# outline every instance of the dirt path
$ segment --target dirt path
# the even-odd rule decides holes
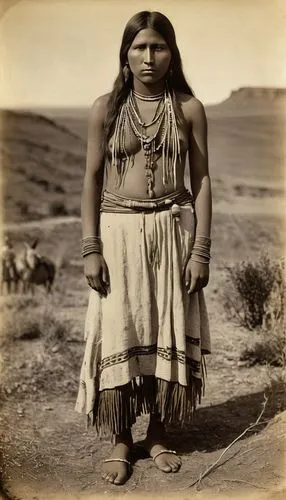
[[[5,489],[14,497],[24,500],[36,499],[45,500],[50,493],[58,494],[61,499],[66,494],[73,494],[75,499],[84,493],[102,493],[118,491],[116,487],[104,483],[101,479],[101,462],[111,450],[111,445],[105,441],[100,441],[93,436],[93,432],[86,433],[80,417],[73,412],[73,399],[64,398],[51,400],[48,406],[42,403],[24,404],[21,413],[11,406],[6,408],[10,415],[15,414],[10,423],[14,429],[14,442],[9,452],[14,454],[4,478]],[[170,442],[183,457],[183,467],[178,475],[161,474],[150,460],[138,458],[133,468],[133,474],[128,483],[120,488],[120,493],[159,492],[188,492],[190,486],[208,466],[216,460],[222,451],[241,430],[255,420],[263,398],[262,392],[235,399],[231,402],[201,409],[192,428],[184,432],[172,431]],[[277,459],[282,452],[282,440],[285,434],[285,413],[284,418],[276,419],[274,424],[257,435],[252,435],[234,446],[225,457],[223,466],[212,474],[202,482],[202,489],[214,492],[246,491],[250,489],[254,491],[274,488],[281,483],[283,475],[282,466]],[[143,438],[143,419],[137,426],[135,436],[138,441]],[[234,423],[239,420],[239,426]]]
[[[4,225],[4,229],[8,231],[16,231],[19,227],[27,229],[32,229],[44,226],[48,229],[52,228],[57,225],[65,224],[69,224],[76,223],[80,221],[80,217],[70,216],[64,216],[60,217],[55,217],[45,218],[41,220],[32,220],[16,223],[9,223]]]

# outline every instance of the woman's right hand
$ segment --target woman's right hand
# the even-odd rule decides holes
[[[110,284],[109,271],[106,263],[102,255],[98,253],[92,253],[84,257],[84,273],[86,277],[88,283],[90,287],[97,291],[100,295],[105,296],[107,295]]]

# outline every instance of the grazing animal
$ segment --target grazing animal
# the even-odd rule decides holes
[[[10,238],[7,235],[4,239],[4,244],[2,248],[1,255],[1,296],[4,292],[4,287],[5,283],[8,296],[12,291],[17,292],[18,287],[19,275],[17,271],[15,259],[15,255]]]
[[[25,242],[25,248],[23,252],[16,260],[17,271],[18,271],[22,285],[22,292],[25,293],[31,291],[33,295],[35,290],[35,285],[43,285],[48,293],[50,293],[52,285],[53,284],[56,272],[56,266],[52,260],[39,254],[36,249],[39,240],[35,240],[32,244]]]

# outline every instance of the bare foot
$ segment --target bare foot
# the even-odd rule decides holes
[[[149,453],[157,467],[159,469],[164,472],[168,473],[173,472],[177,472],[180,468],[182,463],[181,458],[174,453],[171,453],[166,444],[166,434],[164,425],[156,416],[150,415],[150,422],[147,433],[144,446]],[[159,455],[156,457],[157,453]]]
[[[112,484],[121,485],[125,483],[129,477],[130,473],[129,456],[130,451],[133,445],[132,435],[130,430],[127,430],[120,434],[116,436],[116,443],[111,455],[108,460],[113,460],[109,461],[103,463],[103,469],[102,478],[108,482]],[[115,459],[121,459],[118,461]]]

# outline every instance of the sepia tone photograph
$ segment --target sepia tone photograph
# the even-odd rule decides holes
[[[57,0],[1,0],[0,5],[0,133],[1,157],[0,390],[0,500],[76,500],[123,496],[139,498],[220,498],[283,499],[286,492],[285,457],[286,414],[285,243],[286,3],[282,0]]]

